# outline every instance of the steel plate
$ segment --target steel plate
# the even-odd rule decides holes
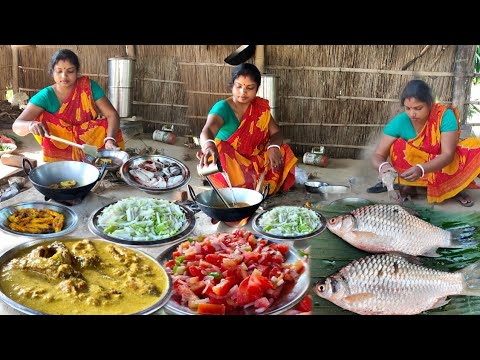
[[[253,230],[259,233],[268,239],[274,239],[294,241],[299,240],[305,240],[317,236],[325,230],[327,221],[325,217],[321,214],[313,209],[308,209],[316,214],[320,222],[316,229],[310,233],[304,235],[298,236],[283,236],[270,233],[266,232],[259,224],[260,218],[275,208],[271,209],[258,214],[253,218],[252,222],[252,226]],[[286,206],[284,207],[299,208],[295,206]]]
[[[260,314],[255,313],[253,306],[247,308],[240,312],[232,314],[228,313],[226,315],[277,315],[283,313],[292,308],[308,293],[310,285],[308,264],[303,259],[299,252],[292,246],[290,246],[286,258],[286,263],[293,263],[298,260],[302,260],[304,264],[305,268],[295,284],[288,289],[284,289],[282,295],[264,312]],[[175,299],[171,298],[164,307],[165,312],[170,314],[185,315],[198,315],[197,313],[189,309],[188,307],[180,305]],[[165,265],[165,263],[173,258],[173,254],[176,250],[179,244],[175,244],[163,251],[157,258],[160,264]],[[271,239],[267,239],[269,243],[281,243],[283,242]],[[264,238],[256,234],[254,235],[258,238]],[[174,292],[172,289],[172,296]]]
[[[53,238],[65,235],[75,230],[78,224],[78,217],[75,211],[64,205],[45,202],[24,202],[5,207],[0,209],[0,229],[6,232],[16,236],[26,237],[38,239]],[[8,221],[8,217],[18,210],[25,209],[27,208],[32,208],[40,210],[43,209],[47,209],[55,211],[64,215],[65,218],[63,228],[60,232],[44,234],[33,234],[14,231],[7,226]]]
[[[120,168],[120,173],[123,180],[129,185],[137,188],[150,194],[157,194],[176,189],[181,187],[188,183],[191,177],[190,171],[186,165],[182,162],[174,158],[168,156],[158,155],[138,155],[131,158],[124,163]],[[158,161],[164,162],[173,163],[179,166],[181,170],[181,175],[183,176],[183,180],[173,186],[164,188],[160,188],[150,187],[140,183],[139,184],[129,172],[129,170],[133,167],[147,160]]]
[[[172,283],[171,278],[165,270],[165,269],[158,261],[158,260],[142,251],[128,248],[128,251],[139,253],[156,263],[161,269],[166,278],[165,290],[157,302],[146,308],[132,314],[133,315],[145,315],[153,313],[163,307],[169,299],[172,291]],[[32,240],[18,245],[0,255],[0,275],[3,271],[3,265],[25,251],[29,251],[30,247],[32,249],[40,245],[49,244],[55,241],[60,241],[62,240],[43,239],[41,240]],[[5,294],[2,288],[0,286],[0,299],[13,308],[23,313],[33,315],[48,315],[48,314],[23,305],[17,302]],[[87,239],[95,242],[105,242],[110,243],[110,241],[99,239]],[[64,241],[80,241],[84,238],[78,239],[70,238]],[[115,244],[117,246],[121,245]]]
[[[159,240],[129,240],[113,237],[104,233],[103,228],[98,223],[98,218],[103,210],[107,207],[116,203],[115,201],[97,210],[89,217],[88,224],[88,228],[92,233],[101,237],[104,239],[114,242],[127,245],[163,245],[180,241],[191,233],[195,227],[196,221],[194,213],[185,206],[176,203],[182,210],[185,213],[187,221],[179,231],[174,236]]]

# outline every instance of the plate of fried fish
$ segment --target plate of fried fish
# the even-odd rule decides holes
[[[78,223],[78,215],[71,209],[64,205],[45,202],[24,202],[4,207],[0,209],[0,229],[5,232],[17,236],[39,238],[38,239],[59,237],[71,232],[75,229]]]

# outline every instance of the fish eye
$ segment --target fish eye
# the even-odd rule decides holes
[[[326,289],[325,285],[319,285],[318,288],[319,291],[324,292]]]
[[[335,224],[336,220],[336,218],[332,218],[328,220],[329,223],[334,224]]]

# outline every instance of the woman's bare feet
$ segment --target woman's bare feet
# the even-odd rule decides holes
[[[460,204],[465,207],[470,207],[474,205],[474,201],[471,198],[466,191],[461,191],[455,198]]]

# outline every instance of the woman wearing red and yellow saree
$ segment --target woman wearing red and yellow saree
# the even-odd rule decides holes
[[[459,142],[460,126],[458,113],[455,108],[434,103],[431,89],[423,80],[412,80],[406,86],[401,95],[401,102],[405,110],[390,121],[384,128],[384,132],[372,158],[373,165],[381,174],[393,170],[399,174],[399,180],[402,185],[400,192],[403,196],[416,194],[416,187],[426,187],[428,203],[440,203],[447,199],[455,197],[464,206],[471,207],[474,203],[464,189],[469,188],[478,188],[474,180],[480,173],[480,139],[470,137]],[[386,160],[390,155],[390,163]]]
[[[43,89],[32,97],[24,110],[14,122],[12,128],[15,133],[23,137],[31,132],[42,147],[44,161],[49,162],[64,160],[82,161],[85,155],[81,149],[44,137],[47,133],[80,144],[87,144],[95,146],[100,149],[109,149],[113,150],[124,149],[124,143],[121,131],[119,127],[120,123],[118,114],[99,85],[94,81],[85,76],[77,77],[80,66],[78,58],[75,53],[67,49],[61,49],[54,53],[49,63],[49,72],[53,77],[55,84]],[[99,111],[104,116],[99,118]]]
[[[210,111],[205,125],[200,136],[202,151],[196,153],[202,167],[219,159],[233,187],[256,189],[258,183],[264,179],[264,187],[268,183],[270,187],[269,194],[288,190],[295,184],[295,166],[297,159],[288,145],[284,144],[280,129],[271,115],[268,100],[256,96],[261,80],[261,74],[253,64],[245,63],[234,68],[230,85],[232,89],[232,96],[215,104]],[[208,176],[216,188],[228,187],[227,182],[221,173]]]

